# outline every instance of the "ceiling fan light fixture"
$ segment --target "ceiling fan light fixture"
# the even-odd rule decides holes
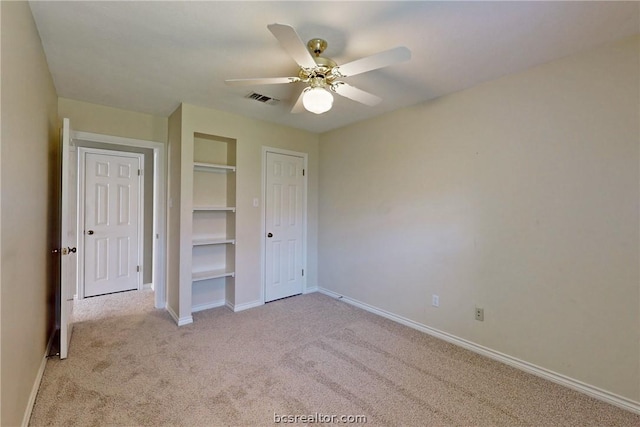
[[[322,87],[311,87],[306,90],[303,96],[302,102],[306,110],[316,114],[322,114],[332,109],[333,97],[330,92]]]

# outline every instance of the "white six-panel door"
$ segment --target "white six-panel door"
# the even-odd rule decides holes
[[[74,295],[76,289],[78,276],[77,269],[77,255],[76,250],[77,242],[77,148],[71,144],[71,135],[70,122],[68,118],[64,118],[61,133],[61,200],[60,211],[61,219],[60,230],[61,234],[60,239],[62,246],[59,250],[61,254],[60,275],[61,284],[59,301],[60,325],[60,349],[59,354],[61,359],[67,358],[73,327],[73,320],[72,316]]]
[[[140,155],[86,153],[85,157],[84,266],[84,297],[136,289],[139,285],[139,248],[140,202]]]
[[[265,303],[274,300],[302,293],[303,289],[303,204],[304,178],[303,174],[304,158],[296,156],[267,152],[266,159],[266,181],[265,220],[266,241],[265,254]]]

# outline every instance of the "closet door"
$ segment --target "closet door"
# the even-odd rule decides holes
[[[129,290],[138,289],[140,280],[139,242],[141,234],[140,225],[140,217],[142,205],[141,182],[140,170],[142,161],[142,154],[126,153],[113,151],[112,154],[88,152],[85,155],[85,232],[84,296],[88,297]]]
[[[265,265],[265,303],[274,300],[302,293],[303,287],[303,223],[304,177],[303,172],[304,158],[295,156],[268,152],[266,158],[266,202],[265,228],[266,232]]]

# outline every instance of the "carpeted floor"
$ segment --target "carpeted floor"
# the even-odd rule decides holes
[[[168,426],[271,425],[281,416],[322,414],[326,416],[365,416],[368,425],[450,426],[640,426],[639,416],[499,363],[320,294],[293,297],[236,314],[223,307],[194,314],[194,324],[178,328],[165,311],[153,309],[153,294],[145,291],[124,293],[84,300],[76,306],[76,322],[68,360],[49,359],[29,425],[88,426],[132,426],[141,425]]]

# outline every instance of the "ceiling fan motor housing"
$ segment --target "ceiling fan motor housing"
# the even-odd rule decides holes
[[[331,72],[337,65],[333,60],[323,57],[317,56],[313,58],[317,65],[315,68],[311,69],[300,68],[299,77],[304,83],[312,83],[312,85],[318,86],[318,79],[321,79],[325,85],[330,85],[338,77]]]

